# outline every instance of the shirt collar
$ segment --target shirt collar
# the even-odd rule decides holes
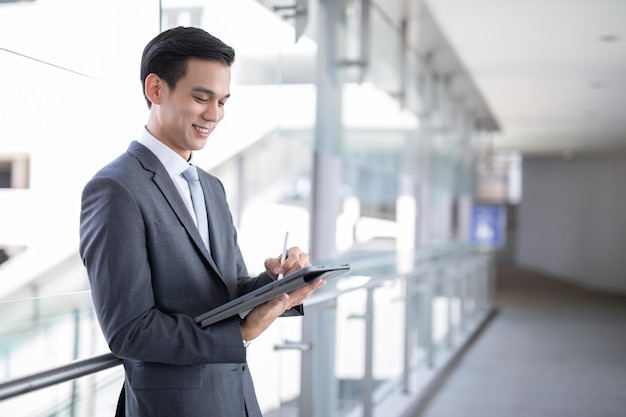
[[[187,168],[188,170],[190,164],[193,164],[193,152],[189,161],[187,161],[166,145],[157,139],[145,128],[144,128],[138,142],[145,146],[156,155],[159,160],[165,167],[171,177],[182,174]]]

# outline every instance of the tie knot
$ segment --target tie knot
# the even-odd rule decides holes
[[[186,180],[189,181],[198,181],[199,179],[198,173],[195,165],[190,165],[188,169],[187,169],[182,173]]]

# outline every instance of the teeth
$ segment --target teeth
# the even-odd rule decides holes
[[[195,126],[195,129],[201,132],[202,133],[209,133],[210,129],[201,127],[199,126]]]

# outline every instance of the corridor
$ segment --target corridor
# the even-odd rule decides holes
[[[507,266],[500,266],[498,272],[497,300],[499,311],[452,371],[439,390],[415,417],[626,417],[626,296],[596,292],[545,276]]]

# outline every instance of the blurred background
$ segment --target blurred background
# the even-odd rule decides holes
[[[138,74],[143,46],[160,31],[176,26],[200,26],[233,47],[237,54],[226,116],[204,150],[194,156],[198,164],[223,180],[249,272],[261,273],[265,257],[279,255],[286,230],[292,243],[309,252],[314,263],[350,262],[353,270],[308,301],[306,318],[283,319],[249,349],[249,358],[261,405],[267,416],[410,416],[434,401],[431,415],[489,415],[485,405],[442,391],[460,409],[438,408],[434,395],[453,365],[492,319],[501,324],[506,311],[530,312],[529,324],[546,319],[561,305],[564,315],[588,326],[567,334],[561,321],[550,328],[498,336],[518,345],[559,333],[558,357],[576,345],[603,352],[606,361],[583,371],[594,379],[562,395],[580,399],[564,415],[623,415],[626,402],[618,387],[626,382],[626,257],[626,196],[621,187],[626,174],[626,2],[619,0],[494,1],[430,0],[139,0],[134,2],[90,0],[0,0],[0,312],[0,383],[10,388],[11,381],[109,352],[93,315],[87,278],[77,250],[81,191],[92,175],[138,138],[148,115]],[[0,414],[18,416],[81,416],[112,415],[123,378],[121,367],[114,367],[0,401]],[[526,400],[529,393],[508,383],[523,371],[516,369],[489,389],[510,388],[490,410],[499,415],[517,415],[499,408]],[[579,314],[555,298],[580,289],[585,294],[608,296]],[[582,370],[564,361],[546,385],[562,383]],[[561,415],[559,397],[549,397],[547,406],[525,415]],[[468,397],[487,388],[476,379],[458,386]],[[497,346],[485,354],[497,364],[511,359],[501,354],[512,346]],[[599,355],[582,353],[572,362],[593,364]],[[569,303],[588,306],[582,299],[569,297]],[[602,327],[604,332],[595,336],[588,329]],[[603,387],[598,397],[588,387]],[[545,304],[522,304],[540,298]],[[531,386],[540,374],[531,372]],[[611,310],[594,317],[603,306]]]

